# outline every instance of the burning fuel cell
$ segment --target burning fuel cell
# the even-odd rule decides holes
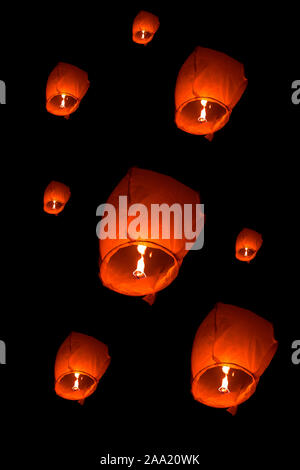
[[[144,257],[147,247],[144,245],[138,245],[137,250],[141,255],[137,263],[137,267],[135,271],[133,272],[133,276],[138,279],[145,277],[147,277],[144,271],[145,267],[145,262]]]

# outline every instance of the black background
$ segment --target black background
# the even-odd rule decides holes
[[[9,462],[27,462],[40,467],[49,462],[68,469],[98,465],[99,458],[107,454],[142,456],[146,453],[199,453],[202,469],[220,465],[271,464],[282,458],[285,466],[296,464],[296,441],[299,434],[299,368],[291,363],[292,342],[299,338],[298,271],[297,132],[299,128],[300,108],[291,103],[291,82],[299,78],[299,47],[297,43],[297,12],[288,6],[266,11],[256,7],[206,6],[197,2],[162,8],[146,2],[133,5],[84,5],[84,11],[72,3],[65,8],[58,3],[44,10],[18,10],[2,39],[1,79],[7,84],[7,106],[0,106],[3,216],[2,234],[3,286],[0,338],[7,343],[7,365],[0,368],[1,410],[1,444],[9,453]],[[152,308],[140,299],[123,296],[103,287],[98,277],[98,245],[95,211],[132,165],[168,174],[200,192],[206,215],[204,249],[187,254],[177,279],[158,295]],[[235,418],[224,410],[209,408],[193,400],[190,390],[190,357],[193,338],[199,325],[218,300],[249,309],[273,322],[280,348],[262,378],[254,395],[240,407]],[[249,85],[227,124],[211,141],[179,131],[174,122],[174,88],[179,68],[197,45],[219,50],[244,63]],[[78,331],[95,337],[108,344],[112,362],[96,391],[83,406],[57,397],[54,391],[54,363],[57,350],[70,331]],[[69,62],[88,72],[91,85],[78,110],[67,120],[48,114],[45,108],[45,88],[48,75],[59,61]],[[145,47],[131,42],[131,22],[141,8],[159,15],[161,25],[152,42]],[[70,185],[72,196],[64,211],[57,218],[42,212],[44,188],[53,179]],[[244,226],[262,233],[264,244],[251,264],[238,262],[234,256],[235,237]]]

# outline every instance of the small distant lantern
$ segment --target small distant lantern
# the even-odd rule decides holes
[[[255,257],[263,242],[261,234],[251,229],[244,228],[239,234],[236,240],[236,258],[241,261],[245,261],[249,262]]]
[[[60,182],[52,181],[45,190],[44,195],[44,211],[48,213],[57,215],[58,213],[62,212],[65,206],[69,199],[71,194],[70,190],[68,186]]]
[[[60,62],[51,72],[48,78],[46,89],[46,107],[47,111],[55,115],[68,118],[70,114],[77,110],[82,99],[88,90],[90,82],[89,82],[87,73],[79,68],[73,65],[61,62]]]
[[[203,219],[199,219],[200,200],[197,192],[168,176],[151,171],[133,167],[117,186],[108,199],[106,206],[114,207],[116,223],[114,238],[99,236],[100,240],[100,270],[99,277],[105,286],[119,293],[131,296],[142,296],[151,305],[154,301],[156,292],[166,288],[177,276],[184,257],[190,249],[187,245],[193,245],[197,238],[197,229],[203,225]],[[179,211],[172,217],[169,212],[170,228],[169,234],[165,235],[164,231],[162,214],[154,216],[154,209],[162,206],[171,208],[174,204]],[[183,221],[184,215],[182,210],[185,204],[189,205],[191,209],[190,227],[194,228],[194,233],[190,232],[190,236],[182,227],[181,239],[176,236],[177,229]],[[128,212],[130,208],[135,208],[135,212],[146,210],[147,222],[143,222],[142,212],[140,212],[140,230],[136,238],[130,234],[130,225],[136,218]],[[100,223],[101,230],[105,236],[106,221],[104,217]],[[126,207],[119,201],[125,197]],[[198,223],[196,219],[198,213]]]
[[[108,349],[106,345],[93,337],[80,333],[72,332],[61,345],[56,356],[55,369],[55,393],[65,399],[78,401],[81,403],[96,390],[99,381],[106,371],[110,362],[110,357],[108,353]]]
[[[146,45],[148,43],[152,40],[154,35],[158,29],[160,24],[159,22],[159,18],[155,15],[151,13],[144,11],[140,11],[134,20],[133,24],[132,33],[132,37],[133,41],[137,43]]]
[[[219,408],[227,408],[230,413],[235,414],[238,405],[246,401],[255,391],[260,378],[272,359],[277,349],[278,344],[274,337],[273,327],[271,323],[250,311],[235,306],[218,303],[201,324],[196,334],[194,341],[191,360],[192,376],[192,392],[194,399],[208,406]]]
[[[177,79],[175,93],[175,120],[177,127],[188,133],[206,136],[210,141],[215,132],[221,129],[228,121],[234,107],[240,99],[247,85],[247,80],[244,75],[244,65],[224,53],[201,47],[197,47],[184,63],[179,72]]]

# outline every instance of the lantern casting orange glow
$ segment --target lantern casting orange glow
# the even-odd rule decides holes
[[[143,44],[145,45],[150,42],[153,38],[154,34],[155,34],[159,27],[159,21],[158,17],[148,12],[144,11],[140,11],[138,15],[134,19],[132,30],[132,37],[133,41],[139,44]]]
[[[67,117],[72,113],[77,110],[81,101],[88,89],[90,83],[86,72],[73,65],[61,62],[52,70],[49,76],[46,89],[46,107],[47,111],[54,115]]]
[[[236,254],[236,258],[241,261],[249,262],[255,257],[263,242],[261,234],[251,229],[244,228],[239,234],[236,240],[236,246],[235,250]]]
[[[162,216],[158,221],[156,235],[152,237],[153,219],[149,216],[145,226],[141,226],[137,238],[133,238],[129,233],[130,223],[136,218],[132,215],[126,216],[124,229],[121,228],[120,221],[121,210],[119,204],[119,197],[125,196],[132,206],[141,205],[147,210],[147,214],[151,215],[152,205],[160,205],[164,204],[170,207],[177,202],[182,207],[187,204],[193,207],[192,220],[193,226],[196,227],[196,205],[201,203],[197,192],[168,176],[151,171],[133,167],[117,186],[108,199],[106,205],[115,207],[116,229],[116,238],[100,237],[100,271],[99,276],[103,284],[107,287],[122,294],[133,296],[149,296],[144,299],[153,304],[155,293],[167,287],[177,276],[184,257],[188,251],[186,247],[187,238],[184,233],[180,239],[175,236],[174,219],[170,216],[170,234],[169,238],[164,238]],[[122,230],[122,237],[117,236]],[[192,244],[196,241],[193,239]]]
[[[72,332],[66,339],[61,346],[58,351],[55,364],[55,390],[57,395],[69,400],[76,400],[82,403],[82,401],[93,393],[96,389],[99,381],[109,366],[110,360],[107,346],[98,340],[94,338],[80,333]]]
[[[56,181],[52,181],[45,190],[44,195],[44,211],[48,213],[57,215],[58,213],[62,212],[65,206],[69,199],[71,194],[70,190],[68,186],[62,183]]]
[[[247,80],[244,75],[244,65],[223,53],[201,47],[197,47],[180,69],[177,79],[175,93],[175,121],[177,126],[184,131],[192,134],[203,135],[211,140],[214,133],[222,128],[228,121],[234,107],[240,99],[247,85]]]
[[[230,413],[235,414],[238,405],[246,401],[255,391],[260,378],[274,356],[278,344],[274,337],[273,327],[271,323],[250,311],[235,306],[218,303],[201,324],[196,334],[194,341],[191,360],[192,376],[192,392],[194,399],[208,406],[219,408],[227,408]]]

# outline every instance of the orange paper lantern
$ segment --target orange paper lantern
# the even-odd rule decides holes
[[[233,415],[236,411],[237,406],[245,401],[254,393],[260,378],[275,354],[278,344],[274,337],[272,324],[250,311],[235,306],[218,303],[201,324],[196,334],[194,341],[191,360],[192,376],[192,392],[194,399],[208,406],[219,408],[227,408]]]
[[[65,399],[81,401],[91,395],[96,389],[99,381],[109,366],[110,360],[107,346],[95,338],[80,333],[72,332],[61,345],[58,351],[55,364],[55,393]]]
[[[236,241],[236,258],[241,261],[245,261],[249,262],[251,260],[255,257],[263,242],[261,234],[251,229],[244,228],[239,234]]]
[[[160,205],[164,203],[170,207],[174,204],[190,204],[193,209],[192,218],[193,228],[196,224],[196,204],[200,203],[198,193],[172,178],[168,176],[151,171],[133,167],[121,181],[109,197],[107,204],[116,208],[116,233],[117,237],[100,239],[100,271],[99,275],[104,285],[113,290],[126,295],[135,296],[149,296],[144,299],[152,303],[154,299],[154,294],[168,286],[176,277],[184,257],[188,251],[186,243],[191,241],[191,246],[196,239],[187,240],[183,232],[181,239],[175,239],[174,219],[170,217],[170,231],[169,238],[164,238],[162,217],[158,220],[150,217],[152,205]],[[129,233],[129,227],[135,216],[125,217],[125,224],[122,228],[119,222],[120,210],[120,196],[125,196],[131,207],[135,204],[142,204],[147,211],[148,219],[145,225],[141,226],[138,238],[133,238]],[[153,234],[154,222],[157,230],[156,235]],[[118,237],[121,231],[122,238]]]
[[[44,195],[44,211],[48,213],[57,215],[58,213],[62,212],[64,208],[70,197],[71,193],[69,187],[62,183],[54,181],[52,181],[45,190]]]
[[[90,82],[89,82],[87,73],[79,68],[73,65],[61,62],[60,62],[51,72],[48,78],[46,89],[46,110],[54,115],[67,117],[79,107],[80,102],[88,90]]]
[[[154,35],[158,29],[160,24],[159,22],[159,18],[153,14],[145,11],[140,11],[134,20],[132,30],[132,37],[133,41],[137,43],[146,45],[148,43],[152,40]]]
[[[178,75],[175,92],[175,121],[177,126],[184,131],[192,134],[205,135],[210,141],[214,133],[222,128],[228,121],[233,108],[240,99],[247,85],[247,80],[244,75],[244,66],[234,59],[223,53],[198,46],[188,58],[181,68]]]

